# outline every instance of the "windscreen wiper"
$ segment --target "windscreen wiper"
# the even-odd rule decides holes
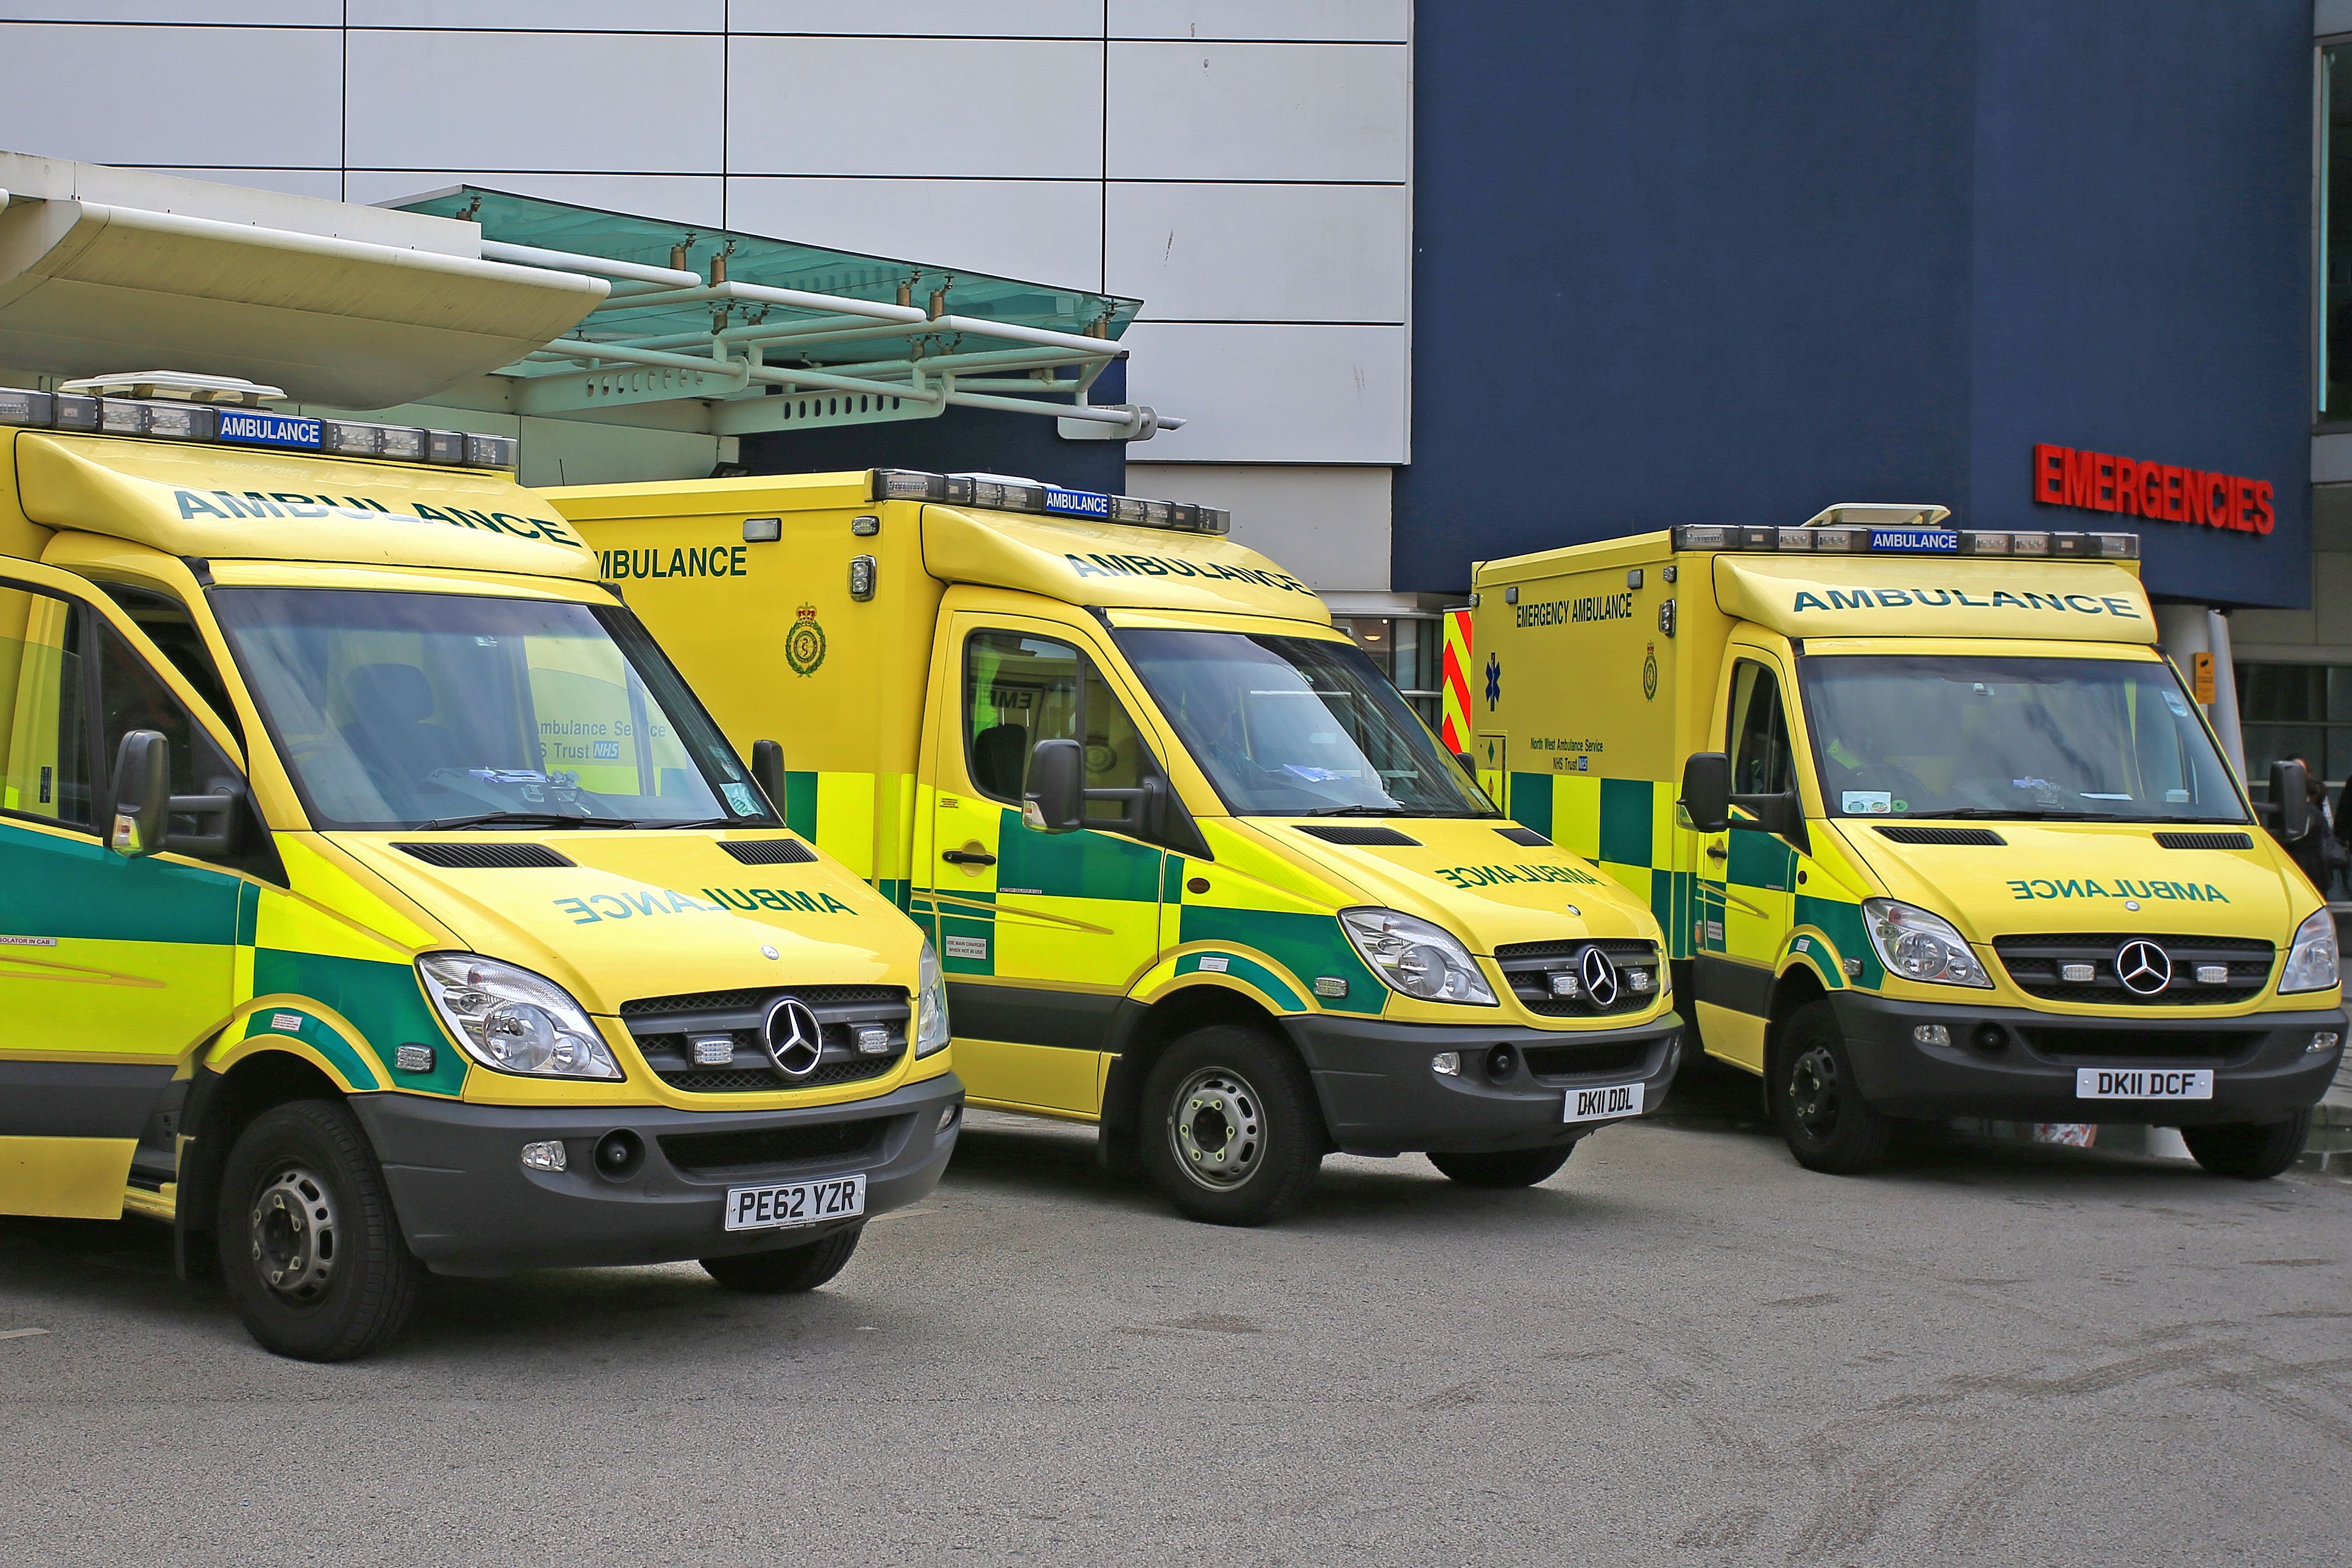
[[[1311,817],[1350,816],[1383,816],[1420,815],[1401,806],[1381,806],[1364,805],[1348,805],[1309,810],[1300,815]]]
[[[416,825],[411,831],[451,830],[482,826],[568,827],[592,826],[628,828],[637,826],[632,819],[548,813],[493,811],[430,820]]]
[[[715,817],[703,819],[672,821],[665,820],[641,819],[632,825],[637,827],[654,829],[705,829],[740,826],[756,828],[768,828],[782,825],[779,823],[729,817]]]
[[[1907,819],[1965,818],[1993,820],[2113,820],[2112,814],[2024,808],[1964,807],[1946,810],[1906,812],[1898,815]]]

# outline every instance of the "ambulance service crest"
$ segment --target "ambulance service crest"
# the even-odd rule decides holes
[[[803,676],[812,676],[824,662],[827,649],[826,637],[817,619],[817,611],[814,605],[804,604],[797,608],[794,623],[785,636],[783,651],[786,663],[794,673]]]
[[[1645,700],[1654,700],[1659,681],[1659,672],[1654,643],[1647,645],[1642,673],[1642,684]]]

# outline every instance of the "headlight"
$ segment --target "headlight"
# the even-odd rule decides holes
[[[1364,909],[1341,911],[1339,919],[1360,954],[1391,988],[1408,995],[1433,1001],[1495,1005],[1496,996],[1464,944],[1442,928],[1410,915],[1384,909]]]
[[[624,1076],[614,1056],[583,1009],[564,990],[541,976],[503,962],[464,953],[438,953],[416,960],[426,990],[455,1037],[473,1058],[494,1070],[533,1076],[617,1079]]]
[[[1872,898],[1863,901],[1864,919],[1873,942],[1885,968],[1894,975],[1919,982],[1990,988],[1991,981],[1964,938],[1948,921],[1925,910],[1887,898]]]
[[[2298,929],[2282,973],[2278,989],[2283,994],[2323,990],[2336,986],[2339,980],[2339,951],[2331,910],[2323,908],[2305,920]]]
[[[919,967],[919,990],[913,1054],[919,1058],[948,1046],[951,1037],[946,993],[940,962],[930,942],[926,939],[922,945]]]

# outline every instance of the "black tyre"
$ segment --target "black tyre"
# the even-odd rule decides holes
[[[1893,1122],[1864,1099],[1832,1009],[1827,1001],[1815,1001],[1796,1011],[1782,1027],[1767,1087],[1771,1111],[1795,1159],[1808,1169],[1831,1173],[1860,1173],[1878,1166],[1887,1151]]]
[[[1186,1216],[1209,1223],[1248,1226],[1268,1223],[1294,1205],[1310,1187],[1326,1146],[1324,1131],[1308,1076],[1289,1050],[1254,1030],[1236,1026],[1212,1026],[1179,1038],[1155,1065],[1146,1081],[1139,1142],[1144,1169],[1154,1184]]]
[[[1565,1143],[1526,1150],[1495,1152],[1460,1153],[1429,1152],[1426,1157],[1443,1173],[1455,1183],[1473,1187],[1496,1189],[1523,1188],[1539,1184],[1561,1169],[1574,1150],[1575,1141]]]
[[[723,1289],[760,1294],[800,1293],[814,1289],[832,1280],[847,1263],[857,1247],[864,1226],[860,1225],[840,1230],[817,1240],[792,1247],[700,1259],[700,1265]]]
[[[2203,1170],[2214,1175],[2250,1180],[2267,1180],[2289,1170],[2302,1152],[2314,1114],[2306,1107],[2284,1121],[2259,1124],[2241,1123],[2186,1127],[2179,1130],[2192,1155]]]
[[[243,1130],[226,1156],[215,1228],[226,1291],[253,1339],[276,1354],[330,1363],[364,1355],[397,1336],[411,1313],[422,1270],[403,1238],[379,1164],[357,1121],[341,1102],[315,1100],[291,1102],[265,1110]]]

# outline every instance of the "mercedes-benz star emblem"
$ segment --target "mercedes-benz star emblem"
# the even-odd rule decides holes
[[[782,996],[770,1006],[762,1026],[762,1041],[778,1071],[789,1079],[803,1079],[815,1070],[823,1056],[822,1026],[812,1009],[797,996]]]
[[[2115,961],[2117,976],[2124,986],[2137,994],[2147,996],[2158,994],[2168,986],[2172,973],[2171,963],[2164,950],[2154,942],[2145,940],[2134,940],[2123,943],[2117,951]]]
[[[1618,997],[1620,983],[1617,968],[1606,953],[1597,947],[1587,947],[1579,963],[1580,978],[1586,994],[1595,1008],[1604,1011],[1612,1005]]]

